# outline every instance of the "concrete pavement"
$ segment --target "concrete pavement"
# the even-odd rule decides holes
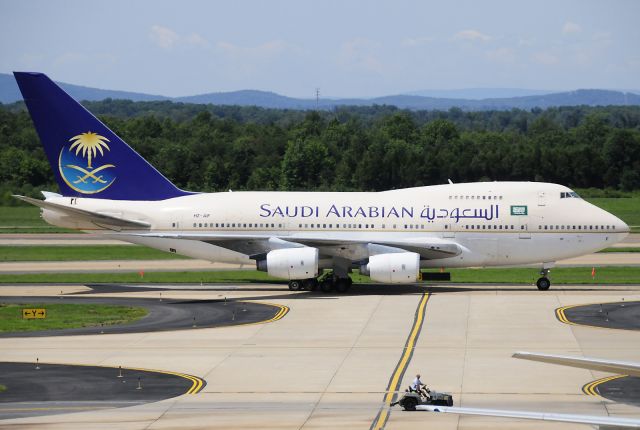
[[[104,410],[26,419],[0,421],[0,428],[75,429],[123,428],[127,429],[272,428],[370,428],[381,406],[387,386],[401,356],[422,296],[420,291],[387,286],[377,293],[355,287],[353,295],[337,296],[291,292],[282,287],[253,285],[232,287],[227,291],[171,291],[167,296],[194,299],[210,299],[224,293],[227,297],[260,299],[285,305],[291,309],[285,318],[271,324],[170,332],[61,337],[0,339],[0,361],[32,361],[37,356],[48,362],[141,367],[181,372],[204,377],[208,384],[200,394],[112,411]],[[510,358],[514,351],[520,350],[634,360],[640,355],[640,331],[610,330],[562,324],[554,315],[557,307],[576,304],[640,299],[638,288],[627,286],[587,286],[565,287],[554,285],[547,293],[520,286],[470,286],[463,288],[433,287],[422,328],[400,384],[404,388],[418,371],[431,388],[453,392],[456,405],[498,408],[640,417],[640,409],[583,394],[581,386],[606,374]],[[586,429],[590,426],[519,421],[515,420],[402,412],[399,408],[391,411],[386,429],[496,429]],[[157,296],[157,292],[140,291],[133,293],[112,293],[108,296]],[[38,292],[49,289],[52,295],[59,294],[61,286],[38,286]]]

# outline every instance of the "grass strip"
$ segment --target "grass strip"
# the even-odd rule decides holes
[[[139,307],[134,307],[111,305],[87,304],[50,304],[28,303],[21,304],[9,303],[0,303],[0,332],[17,332],[43,330],[75,328],[130,323],[147,315],[147,310]],[[46,319],[22,319],[22,308],[46,308]]]
[[[640,251],[640,247],[617,247],[613,248],[607,248],[600,251],[597,252],[599,253],[639,253]]]
[[[4,206],[0,206],[0,234],[5,233],[79,233],[75,230],[62,228],[47,224],[40,216],[40,208],[33,206],[18,206],[12,207]]]
[[[142,277],[137,273],[57,273],[35,274],[0,274],[0,283],[77,283],[81,284],[100,283],[150,284],[159,283],[274,283],[287,284],[284,280],[274,278],[263,272],[248,270],[230,270],[228,271],[194,271],[172,272],[146,272]],[[553,284],[640,284],[640,267],[630,266],[606,266],[596,268],[596,276],[591,278],[592,267],[565,267],[553,269],[550,276]],[[450,269],[452,283],[534,284],[539,277],[538,270],[534,268],[473,268],[469,269]],[[356,283],[371,283],[370,278],[355,272],[351,276]]]
[[[25,261],[85,261],[108,260],[145,260],[168,259],[186,259],[186,257],[150,248],[136,245],[94,245],[70,246],[64,245],[56,246],[52,246],[26,245],[28,246],[0,246],[0,261],[8,262]]]

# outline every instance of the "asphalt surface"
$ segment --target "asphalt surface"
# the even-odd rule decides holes
[[[8,388],[0,394],[0,419],[5,419],[75,412],[97,409],[125,407],[162,400],[182,395],[191,389],[193,382],[187,378],[176,375],[150,371],[122,369],[122,377],[118,377],[119,369],[108,367],[78,366],[51,364],[39,364],[37,369],[35,363],[18,363],[0,362],[0,383]]]
[[[178,300],[131,298],[111,298],[70,296],[48,297],[33,297],[0,297],[0,303],[29,303],[46,304],[51,303],[82,304],[103,304],[142,307],[148,310],[148,315],[137,321],[128,324],[41,331],[0,333],[0,338],[13,337],[30,337],[130,333],[151,332],[229,326],[260,322],[272,319],[282,309],[276,306],[258,303],[236,301],[212,300]]]
[[[595,390],[603,397],[613,401],[640,407],[640,377],[633,377],[627,376],[620,378],[611,380],[598,385]]]
[[[586,305],[571,307],[564,310],[564,314],[569,321],[573,323],[615,329],[636,330],[640,330],[640,302],[636,301],[625,302],[609,303]]]
[[[628,302],[607,303],[577,306],[565,309],[564,314],[569,322],[612,329],[640,330],[640,302],[632,301]],[[640,377],[624,377],[610,380],[597,385],[595,389],[599,395],[609,400],[640,407]]]

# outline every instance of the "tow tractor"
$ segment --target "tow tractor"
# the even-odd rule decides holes
[[[399,405],[406,411],[415,411],[417,405],[427,405],[446,406],[450,407],[453,406],[453,398],[451,394],[432,391],[426,387],[417,391],[410,388],[406,390],[403,395],[398,401],[391,403],[391,406]]]

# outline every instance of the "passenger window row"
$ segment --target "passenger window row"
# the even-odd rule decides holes
[[[599,225],[601,226],[595,225],[552,225],[538,225],[539,230],[615,230],[615,225]]]
[[[276,224],[272,223],[271,224],[267,223],[231,223],[193,223],[193,228],[275,228]],[[278,224],[277,223],[278,228],[282,228],[284,224]]]
[[[265,223],[193,223],[193,228],[277,228],[283,228],[285,224]],[[538,230],[561,230],[566,231],[573,230],[577,231],[594,230],[616,230],[615,225],[538,225]],[[375,229],[375,224],[341,224],[312,223],[310,224],[298,224],[298,228],[325,229]],[[515,225],[486,225],[471,225],[463,225],[464,230],[515,230]],[[425,224],[403,224],[404,230],[425,230]],[[449,225],[445,224],[443,229],[448,230],[451,229]],[[524,230],[526,227],[521,224],[520,229]],[[393,224],[392,229],[397,229],[397,225]],[[382,223],[381,228],[385,229],[386,225]],[[176,222],[171,225],[176,228]]]
[[[504,196],[488,195],[449,195],[449,199],[452,200],[502,200]]]
[[[512,225],[466,225],[463,227],[467,230],[501,230],[514,230],[516,226]],[[521,229],[524,229],[524,226],[521,226]]]

